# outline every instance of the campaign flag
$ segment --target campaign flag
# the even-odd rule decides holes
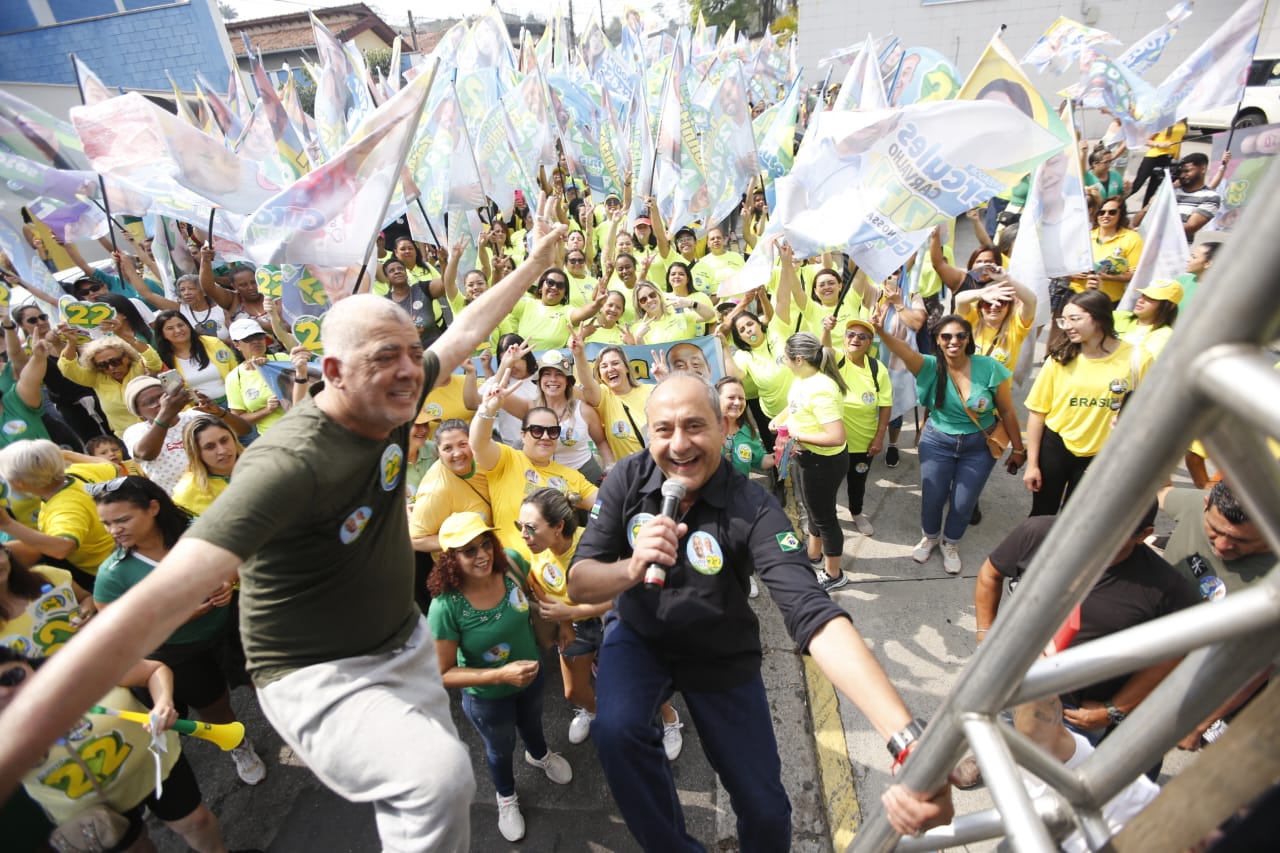
[[[1069,102],[1062,120],[1072,141],[1040,165],[1035,171],[1020,224],[1019,236],[1033,233],[1039,244],[1045,272],[1050,277],[1069,276],[1093,270],[1093,260],[1090,238],[1091,228],[1084,191],[1084,182],[1075,134],[1073,111]]]
[[[480,68],[491,68],[503,71],[513,70],[515,66],[510,40],[502,15],[496,5],[490,5],[486,10],[473,24],[458,48],[456,61],[459,71],[468,71]]]
[[[629,158],[629,169],[634,176],[635,184],[641,196],[654,195],[653,180],[655,165],[655,142],[644,87],[637,86],[633,92],[627,112],[628,117],[626,135]]]
[[[245,36],[245,42],[251,65],[251,76],[259,95],[259,106],[270,129],[279,153],[279,160],[296,178],[306,174],[312,167],[313,163],[303,142],[299,129],[295,127],[268,76],[259,54],[254,54]]]
[[[678,62],[679,52],[678,48],[669,72],[658,116],[655,151],[654,195],[658,197],[664,219],[673,230],[700,219],[709,211],[711,200],[701,168],[700,144],[683,84],[684,62]]]
[[[1119,304],[1120,310],[1131,310],[1141,290],[1157,279],[1172,279],[1185,271],[1190,252],[1177,205],[1176,196],[1170,177],[1166,172],[1140,229],[1144,240],[1141,255]]]
[[[770,225],[776,221],[798,256],[812,256],[828,250],[847,251],[873,280],[883,280],[915,252],[934,226],[948,221],[1016,183],[1026,162],[1035,166],[1063,148],[1063,141],[1006,103],[982,100],[926,103],[879,111],[831,111],[821,113],[796,157],[791,173],[775,181],[777,202]]]
[[[768,108],[752,121],[760,171],[774,179],[790,171],[794,159],[795,137],[802,74],[797,74],[782,101]]]
[[[252,106],[250,102],[242,80],[238,66],[232,64],[229,75],[228,94],[226,100],[227,105],[242,122],[246,121],[252,110]],[[246,40],[246,49],[248,45]]]
[[[199,268],[190,254],[186,242],[178,232],[173,220],[162,216],[151,216],[153,226],[147,231],[153,236],[152,251],[165,293],[165,297],[176,302],[179,298],[176,283],[178,277],[185,274],[196,274]]]
[[[759,160],[756,150],[741,63],[732,60],[730,70],[704,106],[708,116],[708,125],[701,139],[702,168],[709,197],[709,213],[705,216],[708,223],[720,222],[739,207],[742,195],[758,173]]]
[[[465,20],[460,20],[448,29],[429,57],[418,56],[414,57],[414,70],[426,67],[430,57],[435,57],[439,62],[441,71],[452,68],[458,68],[458,54],[464,41],[466,41],[470,30]],[[406,73],[406,80],[412,79]]]
[[[483,206],[485,196],[478,167],[454,84],[449,83],[429,116],[419,124],[416,137],[406,160],[406,166],[419,188],[419,198],[428,216],[438,222],[447,209],[468,209]],[[416,212],[417,205],[409,205],[410,214]]]
[[[58,170],[0,148],[0,179],[6,182],[9,188],[31,202],[35,215],[46,224],[61,242],[72,242],[104,236],[108,233],[106,217],[97,204],[83,200],[81,196],[95,198],[99,195],[98,177],[94,172]]]
[[[365,113],[369,97],[367,87],[352,65],[350,56],[343,46],[322,22],[309,12],[316,46],[320,59],[320,76],[316,83],[314,114],[321,148],[327,157],[333,155],[348,139],[353,120],[358,121]],[[359,100],[356,92],[361,89],[365,92],[363,101]]]
[[[604,196],[615,193],[621,198],[624,193],[624,176],[630,169],[630,158],[626,138],[617,125],[611,99],[607,92],[602,92],[602,108],[598,114],[598,154],[601,167],[597,170],[586,169],[587,180],[592,192]],[[590,139],[590,131],[575,124],[572,129],[571,136],[581,133],[585,138]],[[585,158],[586,147],[580,144],[579,149]]]
[[[0,218],[0,252],[8,257],[15,271],[24,284],[54,300],[64,297],[66,293],[22,235],[5,218]]]
[[[189,105],[179,86],[167,68],[164,73],[170,83],[173,94],[175,107],[178,117],[191,126],[209,134],[209,129],[192,113]]]
[[[857,54],[845,77],[835,101],[834,110],[849,110],[854,109],[875,110],[887,108],[888,104],[872,37],[868,35],[861,49]]]
[[[939,52],[925,47],[912,47],[905,50],[892,82],[887,88],[891,106],[953,99],[960,90],[961,82],[958,71],[953,63]]]
[[[1110,33],[1090,27],[1066,17],[1058,17],[1045,31],[1021,59],[1022,64],[1031,66],[1041,73],[1051,72],[1058,74],[1077,64],[1082,56],[1087,54],[1095,44],[1121,44]]]
[[[992,100],[1010,104],[1043,128],[1054,134],[1065,143],[1067,139],[1067,132],[1060,119],[1020,68],[1017,61],[997,33],[991,40],[956,96],[957,100]]]
[[[75,54],[71,54],[73,69],[76,76],[81,95],[82,102],[87,105],[98,104],[113,97],[118,93],[112,93],[98,76],[81,60]]]
[[[72,170],[84,170],[90,168],[73,125],[0,88],[0,144],[17,154],[35,162],[42,162],[57,169]]]
[[[1214,230],[1230,230],[1236,223],[1244,209],[1256,193],[1273,157],[1280,152],[1280,123],[1265,126],[1236,128],[1233,134],[1216,134],[1211,162],[1219,163],[1229,149],[1231,156],[1219,186],[1221,201],[1219,213],[1207,228]],[[1231,141],[1230,148],[1226,147],[1229,136]]]
[[[370,116],[353,133],[348,143],[334,157],[261,205],[245,223],[241,236],[246,251],[256,264],[304,263],[331,268],[345,268],[364,264],[396,187],[434,77],[434,73],[421,75]]]
[[[558,162],[555,128],[553,124],[555,117],[548,102],[546,86],[541,72],[535,65],[534,69],[523,78],[517,85],[502,96],[501,103],[509,124],[509,132],[512,149],[527,175],[536,176],[540,165],[552,166]]]
[[[1166,21],[1154,30],[1135,42],[1120,55],[1118,62],[1135,73],[1141,75],[1151,68],[1161,57],[1165,48],[1176,34],[1180,24],[1192,14],[1192,3],[1188,0],[1184,0],[1166,13]]]
[[[770,283],[776,269],[776,252],[773,237],[780,230],[771,221],[744,265],[723,281],[715,294],[719,299],[726,299],[744,294]]]

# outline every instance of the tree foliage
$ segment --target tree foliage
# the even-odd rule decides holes
[[[236,20],[239,16],[239,12],[227,2],[220,2],[217,4],[220,15],[224,21],[229,21]]]

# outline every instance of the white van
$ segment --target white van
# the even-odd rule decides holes
[[[1190,127],[1214,131],[1233,127],[1251,127],[1280,122],[1280,55],[1272,54],[1254,59],[1249,69],[1243,101],[1239,105],[1233,104],[1187,117]]]

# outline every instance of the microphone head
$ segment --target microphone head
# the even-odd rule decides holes
[[[682,500],[685,496],[687,491],[686,486],[682,481],[674,479],[667,479],[663,484],[661,488],[661,493],[664,498],[673,498],[677,500]]]

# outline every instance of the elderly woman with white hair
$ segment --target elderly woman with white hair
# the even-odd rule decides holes
[[[59,326],[59,332],[65,342],[57,367],[65,377],[95,391],[112,432],[121,438],[126,428],[140,420],[125,404],[123,389],[133,378],[149,373],[158,373],[165,369],[156,351],[148,344],[135,338],[128,323],[113,319],[104,321],[100,327],[111,334],[77,347],[75,334],[66,326]]]
[[[86,483],[103,482],[116,478],[117,469],[109,462],[67,464],[60,448],[50,440],[21,440],[0,450],[0,474],[14,493],[38,499],[41,503],[35,528],[26,526],[7,513],[0,513],[0,530],[16,541],[10,547],[19,548],[26,560],[67,568],[79,585],[92,592],[98,567],[114,550],[114,541],[98,518],[94,502],[84,488]]]

